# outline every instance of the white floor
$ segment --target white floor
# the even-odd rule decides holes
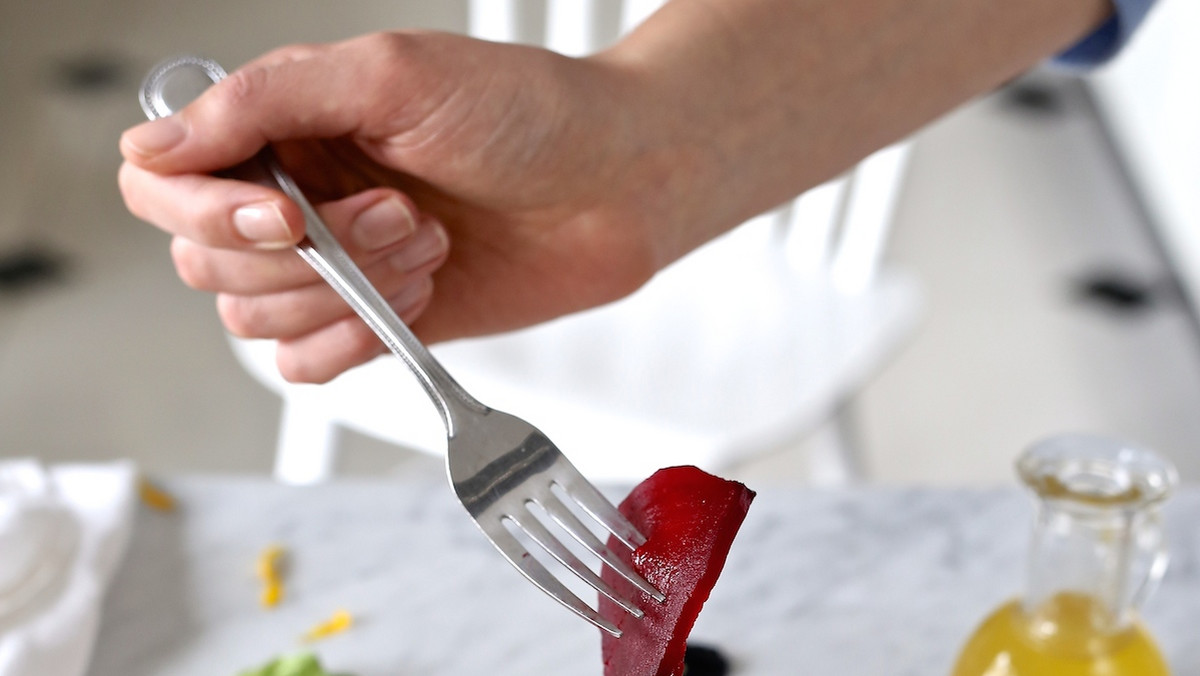
[[[1011,456],[1037,437],[1060,431],[1084,431],[1117,436],[1146,444],[1173,458],[1187,477],[1200,479],[1200,354],[1195,325],[1151,234],[1108,149],[1083,89],[1071,81],[1059,83],[1062,110],[1059,115],[1016,114],[1003,95],[970,106],[920,136],[913,168],[900,208],[892,258],[918,271],[926,285],[931,310],[917,339],[863,396],[860,408],[864,442],[874,475],[894,480],[983,481],[1010,477]],[[1125,313],[1080,298],[1081,280],[1097,272],[1114,272],[1152,288],[1150,308]]]
[[[0,456],[36,454],[49,461],[132,457],[150,471],[268,472],[279,405],[235,365],[207,296],[187,289],[173,276],[165,236],[127,215],[115,187],[119,130],[140,120],[134,93],[139,77],[157,58],[180,51],[200,51],[234,64],[282,42],[335,39],[381,26],[452,26],[458,17],[443,4],[413,1],[348,7],[295,2],[196,4],[137,1],[118,13],[107,3],[4,3],[0,9],[0,255],[28,247],[54,252],[64,263],[62,276],[35,288],[0,290]],[[1174,459],[1187,479],[1200,479],[1200,346],[1192,320],[1168,289],[1145,312],[1123,313],[1080,300],[1075,285],[1093,270],[1115,270],[1155,284],[1170,278],[1076,82],[1041,77],[1059,97],[1057,111],[1029,112],[1012,106],[1005,92],[971,104],[919,134],[899,208],[890,261],[920,275],[929,305],[919,333],[848,411],[867,478],[880,481],[971,484],[1011,482],[1011,458],[1032,440],[1051,432],[1076,430],[1118,435],[1150,444]],[[346,458],[346,472],[436,466],[437,461],[354,439]],[[749,482],[806,481],[804,447],[749,463],[732,471]],[[74,92],[61,86],[64,65],[107,59],[124,68],[110,85]]]

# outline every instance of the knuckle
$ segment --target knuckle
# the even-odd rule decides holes
[[[353,47],[360,49],[365,54],[374,56],[386,63],[409,58],[419,44],[412,34],[392,31],[381,31],[367,34],[358,40],[351,43]]]
[[[223,102],[232,110],[240,110],[252,104],[268,86],[269,74],[269,69],[263,66],[253,65],[235,71],[222,81],[218,90]]]
[[[140,195],[138,180],[139,169],[128,162],[123,162],[118,170],[118,188],[127,209],[136,217],[143,220],[147,220],[145,210]]]
[[[310,374],[310,369],[307,364],[307,360],[297,353],[297,349],[287,343],[281,342],[276,347],[276,367],[282,377],[289,383],[320,383],[325,381],[318,378],[313,378]]]
[[[261,63],[274,63],[300,60],[310,58],[323,51],[323,46],[311,43],[295,43],[272,50],[263,55],[258,61]]]
[[[315,357],[313,351],[280,342],[276,354],[276,365],[282,377],[287,381],[293,383],[300,383],[323,384],[333,379],[341,371],[337,367],[330,363],[328,355],[322,354]]]
[[[217,300],[218,315],[228,331],[235,336],[241,338],[265,338],[270,337],[261,332],[259,318],[262,314],[255,309],[259,305],[254,299],[230,294],[219,294]]]
[[[126,161],[119,166],[117,176],[118,188],[123,198],[128,205],[130,198],[134,191],[132,183],[132,165]]]
[[[377,32],[365,36],[352,44],[351,48],[359,52],[358,61],[363,64],[362,75],[366,77],[371,86],[380,88],[375,91],[389,91],[393,87],[413,84],[409,80],[418,70],[414,67],[421,63],[422,42],[416,35],[402,32]]]
[[[216,291],[216,283],[212,268],[208,263],[208,259],[203,248],[182,237],[174,237],[170,246],[170,252],[177,274],[186,285],[193,289],[207,291]]]
[[[383,348],[374,334],[356,317],[321,329],[323,335],[311,334],[298,343],[281,339],[276,355],[276,365],[282,377],[289,382],[300,383],[325,383],[347,370],[371,359],[382,352]]]
[[[379,351],[381,345],[377,336],[361,321],[356,318],[349,323],[349,330],[343,346],[348,361],[353,364],[361,363]]]

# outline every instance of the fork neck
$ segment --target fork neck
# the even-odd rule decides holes
[[[442,419],[448,439],[458,435],[465,421],[488,413],[491,409],[470,395],[422,345],[420,350],[411,350],[407,353],[393,350],[396,355],[406,362],[426,391]]]

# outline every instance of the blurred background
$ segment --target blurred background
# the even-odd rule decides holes
[[[895,205],[884,260],[919,279],[924,302],[915,329],[843,407],[841,422],[865,480],[968,485],[1012,483],[1011,459],[1034,440],[1061,430],[1109,434],[1143,443],[1174,459],[1186,481],[1200,479],[1200,347],[1194,300],[1200,297],[1200,145],[1196,83],[1200,54],[1180,37],[1200,30],[1200,12],[1189,0],[1164,0],[1118,63],[1087,76],[1041,69],[959,109],[915,135]],[[167,236],[128,215],[116,189],[117,139],[123,129],[143,120],[135,95],[142,76],[161,58],[183,52],[202,53],[231,67],[286,43],[336,40],[375,30],[414,27],[463,30],[467,12],[460,2],[348,2],[124,0],[51,0],[0,5],[0,456],[36,455],[50,462],[129,457],[151,472],[270,472],[281,403],[236,361],[216,316],[211,296],[184,288],[171,267]],[[352,436],[339,460],[342,472],[376,472],[438,465],[437,459]],[[758,483],[808,481],[805,442],[739,463],[729,473]]]

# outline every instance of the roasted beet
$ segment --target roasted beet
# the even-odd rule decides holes
[[[598,608],[603,616],[617,624],[623,633],[619,639],[604,633],[602,646],[605,676],[680,676],[684,670],[686,640],[723,567],[731,545],[745,517],[755,493],[741,484],[716,477],[694,467],[674,467],[661,470],[637,486],[618,507],[647,538],[647,542],[629,557],[632,566],[667,596],[661,605],[638,590],[606,566],[602,577],[628,598],[634,598],[645,611],[645,617],[636,619],[603,597]],[[613,539],[608,545],[615,551],[629,553]]]

